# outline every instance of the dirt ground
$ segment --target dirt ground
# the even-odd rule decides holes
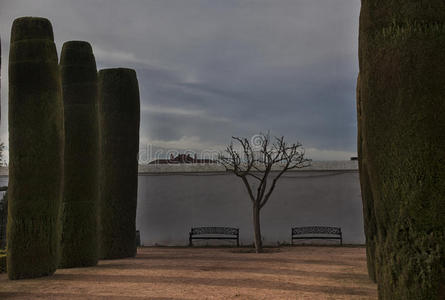
[[[28,280],[9,281],[6,274],[0,274],[0,299],[162,299],[321,299],[377,299],[377,287],[367,277],[365,249],[361,247],[320,247],[298,246],[267,249],[266,253],[256,254],[245,248],[168,248],[156,247],[139,248],[137,258],[101,261],[97,267],[65,269],[59,270],[51,277]]]

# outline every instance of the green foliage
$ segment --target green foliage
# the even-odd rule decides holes
[[[400,40],[408,38],[414,34],[419,35],[427,35],[432,36],[445,33],[445,25],[441,23],[433,23],[435,24],[420,22],[416,20],[412,22],[407,22],[399,24],[394,21],[388,26],[383,28],[380,33],[384,39],[395,40]]]
[[[5,268],[7,267],[6,265],[7,255],[6,257],[6,252],[5,252],[2,250],[0,250],[0,273],[5,273],[7,269]]]
[[[137,156],[139,148],[139,132],[140,110],[138,81],[134,70],[128,69],[107,69],[99,71],[99,115],[101,152],[100,175],[99,229],[100,243],[100,257],[107,259],[130,257],[136,255],[135,236],[136,229],[135,225],[137,196],[137,171],[138,165]]]
[[[11,42],[27,41],[35,39],[40,40],[45,40],[54,41],[53,29],[51,24],[48,19],[37,17],[21,17],[14,20],[13,27],[11,34]]]
[[[369,268],[375,267],[380,299],[443,299],[445,295],[445,184],[445,103],[443,99],[445,94],[445,51],[445,34],[442,21],[445,16],[445,1],[377,1],[363,0],[360,24],[360,76],[359,87],[361,104],[359,122],[362,152],[360,168],[365,216],[365,230],[369,244],[367,249],[374,248],[370,253],[374,255],[374,264],[370,263]]]
[[[364,146],[366,141],[364,138],[363,129],[363,124],[364,118],[362,114],[362,100],[359,87],[360,87],[360,74],[357,80],[357,104],[356,102],[357,110],[358,134],[357,141],[357,145],[359,161],[359,167],[361,190],[363,205],[364,228],[366,239],[366,248],[368,271],[370,279],[376,282],[375,260],[376,244],[375,238],[377,233],[373,203],[372,192],[370,188],[369,176],[368,172],[366,147]]]
[[[0,212],[0,226],[1,230],[0,241],[0,254],[2,250],[2,249],[6,247],[6,229],[8,210],[8,192],[6,191],[3,196],[2,200],[1,201],[2,204]]]
[[[89,43],[80,41],[65,42],[62,49],[60,66],[64,107],[65,131],[64,182],[64,197],[62,205],[62,223],[61,256],[60,267],[79,267],[96,265],[98,258],[97,233],[97,205],[99,198],[98,176],[99,168],[99,138],[97,100],[97,73],[95,59]]]
[[[2,42],[0,38],[0,73],[1,75],[2,65]],[[0,102],[0,122],[2,117],[1,110],[1,100]],[[1,85],[2,85],[0,81],[0,96],[1,94]],[[0,97],[1,99],[1,95]]]
[[[10,279],[32,278],[52,274],[58,266],[59,253],[60,221],[59,211],[63,188],[63,166],[64,134],[63,107],[57,53],[53,38],[51,23],[47,19],[26,17],[15,20],[12,27],[9,63],[9,135],[10,157],[8,197],[7,257],[8,275]]]

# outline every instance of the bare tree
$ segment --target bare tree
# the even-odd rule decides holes
[[[310,160],[304,158],[305,153],[301,143],[288,144],[283,137],[275,137],[272,142],[269,134],[260,134],[253,137],[250,141],[246,138],[232,137],[232,142],[226,149],[225,153],[219,155],[219,162],[224,165],[227,170],[232,172],[237,176],[241,178],[246,188],[253,207],[253,217],[255,249],[258,254],[263,251],[262,244],[260,222],[260,211],[270,199],[271,195],[275,188],[278,181],[286,171],[293,169],[306,167],[310,164]],[[240,146],[238,151],[234,146],[233,141],[237,142]]]

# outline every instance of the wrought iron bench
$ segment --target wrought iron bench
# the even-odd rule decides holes
[[[219,239],[236,240],[237,246],[239,248],[239,228],[223,227],[196,227],[191,229],[189,236],[189,246],[193,246],[192,241],[196,239],[205,240],[215,239]]]
[[[313,226],[307,227],[296,227],[292,228],[291,233],[291,245],[294,245],[294,240],[313,239],[336,239],[340,240],[340,245],[342,245],[342,236],[341,227]]]

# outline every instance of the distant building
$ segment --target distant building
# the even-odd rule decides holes
[[[176,157],[175,157],[171,154],[169,159],[158,159],[150,162],[149,164],[205,164],[218,163],[214,160],[208,159],[197,159],[196,155],[193,157],[190,156],[190,154],[180,154]]]

